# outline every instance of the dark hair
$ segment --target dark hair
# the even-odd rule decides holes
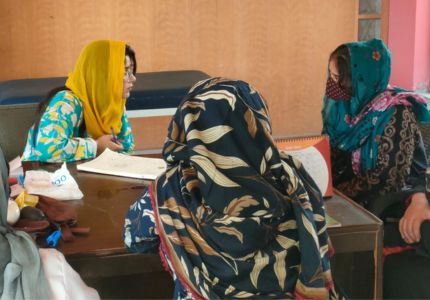
[[[36,141],[37,133],[39,126],[41,118],[47,107],[53,98],[58,92],[63,91],[70,91],[70,89],[64,85],[63,86],[57,87],[50,90],[44,99],[39,103],[38,108],[36,115],[33,132],[33,138],[34,146],[36,145]],[[135,76],[137,68],[137,64],[135,55],[135,51],[128,45],[126,43],[125,50],[125,55],[130,57],[133,64],[133,73]],[[85,123],[83,122],[79,131],[79,136],[83,136],[85,129]]]
[[[350,59],[350,53],[348,47],[345,45],[341,45],[334,50],[330,55],[330,60],[334,59],[337,68],[339,73],[339,84],[349,95],[353,95],[352,84],[351,64]]]
[[[135,51],[128,45],[126,45],[125,50],[125,55],[130,57],[131,60],[133,64],[133,73],[135,76],[137,68],[137,63],[135,55]]]

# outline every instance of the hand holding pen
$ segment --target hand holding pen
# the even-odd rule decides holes
[[[113,142],[117,144],[120,144],[118,139],[113,128],[114,127],[111,127],[112,139]]]
[[[97,146],[97,153],[99,154],[101,153],[107,148],[113,151],[121,151],[123,150],[123,146],[122,146],[120,141],[116,135],[114,130],[111,126],[111,134],[106,134],[101,136],[96,140]]]

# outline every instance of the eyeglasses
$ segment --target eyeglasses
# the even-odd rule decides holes
[[[128,69],[126,69],[124,73],[124,79],[129,80],[130,80],[133,75],[134,77],[134,73],[132,68]]]

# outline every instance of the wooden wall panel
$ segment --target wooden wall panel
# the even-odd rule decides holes
[[[152,149],[161,149],[163,145],[167,135],[167,129],[170,122],[171,118],[170,116],[162,116],[158,117],[136,118],[130,118],[130,124],[135,140],[135,150]]]
[[[320,111],[325,84],[327,60],[330,51],[339,44],[354,39],[356,0],[127,0],[0,0],[0,80],[56,76],[67,76],[83,46],[95,39],[120,39],[126,41],[137,50],[138,72],[169,70],[198,69],[215,76],[222,76],[242,79],[248,81],[264,95],[269,104],[275,135],[315,133],[320,131],[321,125]]]

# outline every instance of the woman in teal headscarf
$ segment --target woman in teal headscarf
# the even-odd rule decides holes
[[[385,246],[395,246],[415,243],[421,240],[420,228],[422,223],[430,218],[430,208],[426,191],[425,173],[427,166],[427,159],[420,130],[419,123],[427,123],[430,119],[430,115],[424,98],[417,94],[397,88],[392,88],[388,85],[391,71],[391,59],[390,52],[381,40],[375,39],[368,41],[342,44],[330,56],[327,84],[322,113],[323,123],[323,132],[329,135],[332,151],[332,165],[334,185],[340,190],[386,221],[390,219],[400,219],[399,224],[385,224]]]

